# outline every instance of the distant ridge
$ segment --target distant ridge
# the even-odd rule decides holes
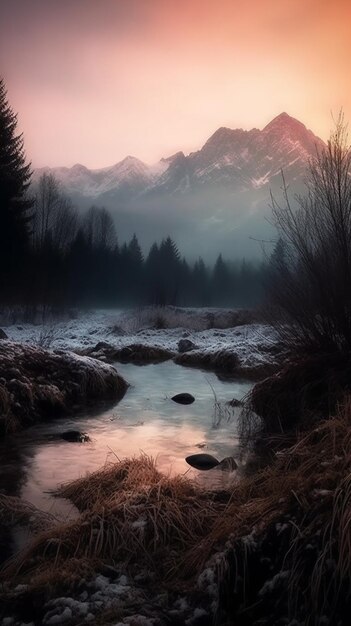
[[[239,191],[269,185],[282,169],[295,180],[301,173],[310,157],[314,154],[316,146],[324,145],[322,141],[296,119],[283,112],[277,116],[261,130],[256,129],[246,130],[221,127],[212,134],[201,149],[186,156],[180,151],[168,157],[162,158],[159,163],[150,166],[133,156],[127,156],[121,161],[109,167],[91,170],[81,164],[77,164],[72,167],[42,168],[35,171],[35,180],[44,171],[53,173],[67,192],[94,199],[106,193],[132,197],[142,194],[173,193],[187,193],[195,191],[197,187],[220,185],[229,186]]]
[[[91,170],[80,164],[71,167],[43,168],[34,172],[34,183],[43,171],[52,172],[59,181],[64,192],[71,197],[77,207],[84,210],[93,204],[108,208],[115,219],[120,242],[128,239],[136,232],[145,252],[154,241],[171,234],[181,246],[181,252],[191,258],[201,254],[207,258],[219,251],[231,258],[235,256],[261,255],[261,249],[254,239],[272,239],[272,227],[268,226],[266,218],[269,214],[270,192],[281,193],[281,170],[292,192],[302,192],[307,163],[315,153],[316,147],[322,148],[325,144],[301,123],[286,113],[282,113],[273,119],[261,130],[255,128],[248,130],[221,127],[214,132],[199,150],[186,155],[180,151],[151,166],[131,155],[109,167]]]

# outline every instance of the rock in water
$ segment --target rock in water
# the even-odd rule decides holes
[[[180,393],[178,394],[177,394],[171,398],[174,402],[185,405],[192,404],[195,400],[194,396],[188,393]]]
[[[85,433],[81,433],[80,431],[71,430],[73,431],[66,431],[60,434],[60,438],[64,439],[65,441],[74,442],[86,442],[90,441],[90,437]]]
[[[8,339],[8,337],[6,333],[0,328],[0,339]]]
[[[191,455],[185,459],[188,464],[195,468],[199,470],[209,470],[219,465],[219,461],[211,455],[207,454],[203,454],[199,454]]]
[[[235,470],[239,467],[238,466],[234,458],[235,457],[226,457],[218,464],[217,468],[226,471],[231,471]]]
[[[234,458],[235,457],[225,457],[220,463],[216,458],[211,455],[203,453],[187,456],[186,458],[186,462],[193,467],[199,470],[209,470],[214,468],[219,469],[225,471],[231,471],[236,470],[238,466]]]

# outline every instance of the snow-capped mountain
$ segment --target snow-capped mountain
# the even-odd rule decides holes
[[[64,190],[69,194],[80,194],[86,197],[95,198],[107,192],[114,190],[121,192],[134,194],[148,187],[157,176],[158,172],[157,168],[154,170],[138,159],[132,156],[127,156],[126,158],[112,166],[100,169],[89,170],[85,165],[77,164],[70,168],[65,167],[51,168],[42,168],[35,171],[34,182],[38,179],[42,173],[46,172],[54,174],[55,178],[59,181]],[[164,168],[160,167],[160,172],[162,175]]]
[[[301,191],[308,161],[316,154],[316,149],[324,148],[324,143],[300,122],[283,112],[261,130],[255,128],[251,130],[220,128],[208,139],[201,149],[188,155],[179,152],[151,166],[144,163],[135,157],[129,156],[109,168],[91,170],[78,164],[72,167],[44,168],[35,172],[34,183],[44,171],[53,173],[60,183],[62,188],[78,206],[85,208],[93,204],[107,207],[114,214],[121,241],[136,232],[145,248],[153,241],[169,234],[182,242],[182,252],[189,254],[207,254],[210,242],[216,239],[219,250],[232,254],[232,242],[236,241],[238,254],[247,253],[248,239],[267,235],[266,217],[269,213],[270,191],[280,193],[282,169],[292,191]],[[194,251],[194,236],[198,244]]]
[[[238,191],[245,191],[271,185],[275,178],[280,177],[282,168],[288,181],[299,179],[305,170],[307,162],[323,142],[300,122],[283,112],[271,121],[263,130],[254,129],[247,131],[240,129],[219,128],[208,140],[201,149],[186,156],[181,151],[151,166],[130,155],[113,166],[100,169],[90,170],[83,165],[77,164],[72,167],[44,168],[35,171],[35,180],[45,171],[53,173],[67,193],[94,199],[104,195],[122,197],[129,199],[139,195],[176,194],[192,193],[205,187],[221,187]]]
[[[320,148],[325,144],[300,122],[283,112],[271,121],[263,130],[254,129],[247,131],[240,129],[219,128],[208,140],[202,148],[186,157],[181,152],[177,159],[156,183],[156,188],[161,188],[169,192],[188,192],[204,186],[211,187],[215,186],[240,191],[245,191],[271,185],[277,177],[281,179],[281,170],[284,170],[287,179],[291,182],[301,178],[305,171],[309,159],[315,154],[316,148]]]

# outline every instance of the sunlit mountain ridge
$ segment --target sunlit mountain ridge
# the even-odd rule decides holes
[[[106,206],[114,214],[121,239],[128,238],[136,231],[145,250],[153,240],[170,234],[177,239],[184,254],[210,256],[221,249],[225,254],[239,256],[260,254],[257,244],[251,243],[254,238],[270,237],[271,227],[267,226],[266,218],[269,213],[270,192],[280,193],[282,170],[292,192],[301,191],[309,160],[326,144],[301,122],[285,113],[281,113],[261,130],[255,128],[248,130],[221,127],[212,134],[201,149],[186,155],[181,151],[151,166],[131,155],[112,166],[100,169],[90,169],[78,163],[72,167],[42,168],[34,172],[34,183],[44,171],[54,174],[64,191],[82,209],[94,204]],[[233,240],[236,244],[233,252]]]

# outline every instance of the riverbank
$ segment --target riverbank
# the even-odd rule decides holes
[[[62,350],[49,351],[37,346],[19,343],[7,340],[0,340],[0,435],[13,433],[38,421],[49,421],[64,414],[74,414],[101,401],[116,401],[123,397],[128,385],[112,366],[97,361],[91,358],[81,356]]]
[[[121,310],[100,310],[80,314],[74,319],[68,319],[63,322],[54,322],[43,325],[28,324],[13,324],[2,327],[10,339],[53,349],[72,350],[83,355],[88,355],[105,362],[137,362],[141,364],[172,359],[181,364],[208,369],[243,378],[259,379],[276,371],[284,357],[284,353],[273,328],[258,321],[257,315],[250,311],[214,309],[184,309],[172,307],[135,309],[127,311]]]
[[[306,419],[301,433],[290,433],[290,443],[277,433],[270,464],[250,476],[241,469],[231,474],[221,488],[207,488],[186,476],[170,476],[160,471],[156,461],[146,455],[121,460],[57,489],[57,496],[65,498],[78,509],[75,519],[59,521],[36,510],[20,499],[2,496],[0,525],[10,528],[21,522],[31,523],[33,536],[30,542],[5,563],[0,575],[0,613],[2,626],[63,624],[74,626],[81,624],[147,626],[211,625],[261,626],[346,625],[344,618],[351,593],[351,547],[349,516],[351,501],[350,465],[351,451],[351,400],[340,397],[338,410],[330,419],[313,424]],[[100,312],[72,322],[48,336],[41,327],[18,327],[16,332],[23,333],[23,364],[31,363],[31,350],[43,352],[45,359],[68,358],[74,370],[83,363],[109,374],[117,372],[103,360],[127,360],[138,364],[166,360],[174,369],[180,361],[195,366],[199,363],[235,377],[242,370],[274,371],[285,358],[272,328],[257,323],[247,324],[242,317],[238,326],[219,329],[194,326],[218,320],[194,313],[188,329],[183,326],[163,328],[147,327],[144,316],[139,329],[117,312]],[[280,384],[278,375],[256,390],[270,416],[276,399],[269,390]],[[31,345],[34,332],[40,333],[39,342],[50,344],[51,352]],[[66,354],[60,344],[67,350],[70,341],[75,342],[73,348],[97,358]],[[31,369],[26,375],[39,386],[43,383]],[[50,365],[48,372],[55,376],[58,368]],[[16,345],[5,340],[0,342],[4,347]],[[41,372],[45,370],[44,361],[39,360]],[[5,330],[10,337],[12,326]],[[162,403],[172,402],[165,396]],[[259,389],[268,390],[265,397]]]
[[[148,457],[125,460],[63,487],[58,493],[70,499],[81,511],[78,519],[38,533],[33,543],[6,565],[2,575],[2,617],[13,617],[13,624],[31,621],[36,624],[152,624],[237,624],[241,626],[260,624],[346,624],[343,617],[351,591],[350,567],[351,561],[349,515],[351,500],[350,464],[351,452],[351,400],[335,416],[301,435],[293,446],[276,454],[272,464],[250,477],[244,477],[231,488],[220,492],[206,493],[184,477],[170,478],[158,472],[154,462]]]

